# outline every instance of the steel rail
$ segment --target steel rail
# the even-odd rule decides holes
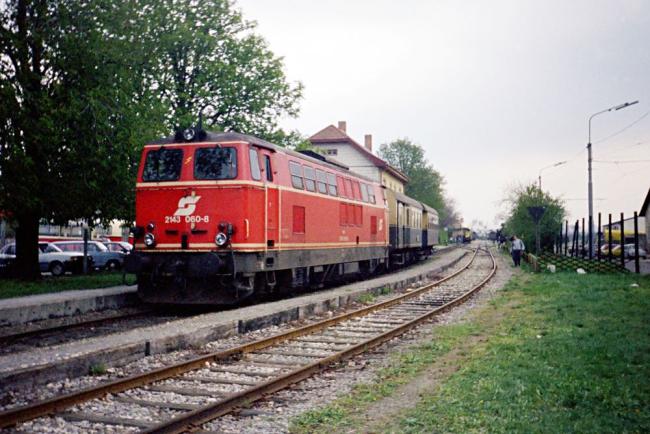
[[[143,309],[138,311],[122,314],[118,314],[101,317],[88,320],[57,325],[50,327],[35,328],[19,332],[12,333],[0,334],[0,345],[7,345],[18,340],[28,338],[42,334],[57,332],[80,327],[85,327],[100,324],[105,322],[114,321],[125,319],[131,319],[140,316],[149,315],[155,311],[151,309]]]
[[[207,362],[223,361],[242,356],[244,354],[269,347],[288,340],[324,329],[340,322],[395,305],[421,294],[465,271],[472,264],[480,249],[476,249],[468,262],[462,268],[451,274],[415,290],[395,297],[385,301],[368,306],[312,324],[225,350],[211,353],[169,366],[160,368],[140,374],[136,374],[131,376],[48,399],[24,406],[0,412],[0,428],[5,428],[40,417],[56,413],[78,404],[102,397],[167,379],[195,370],[203,368]]]
[[[486,250],[492,261],[492,268],[489,275],[471,289],[455,299],[400,326],[327,357],[300,368],[247,390],[232,395],[222,400],[208,406],[188,412],[144,431],[142,433],[155,434],[168,434],[181,433],[200,428],[203,424],[231,412],[236,408],[249,404],[270,394],[286,388],[329,368],[330,365],[363,353],[388,341],[406,332],[437,315],[450,309],[464,302],[487,283],[497,271],[496,261],[490,251]],[[474,260],[479,249],[476,250],[472,260]],[[466,265],[461,271],[467,269]]]

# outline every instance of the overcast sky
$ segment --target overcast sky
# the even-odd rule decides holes
[[[446,188],[468,225],[476,219],[494,227],[503,208],[500,202],[512,185],[536,181],[540,168],[563,160],[569,163],[542,172],[543,189],[564,198],[572,219],[587,216],[587,154],[588,119],[590,114],[627,101],[640,100],[639,104],[623,110],[599,115],[593,120],[592,139],[595,160],[607,160],[594,165],[595,210],[614,213],[638,211],[650,185],[650,0],[583,1],[513,1],[335,0],[237,0],[246,18],[258,21],[258,32],[266,38],[275,54],[284,57],[286,73],[291,81],[301,81],[305,87],[301,113],[297,119],[283,119],[282,126],[309,135],[340,120],[347,121],[349,135],[361,142],[364,134],[372,133],[376,150],[380,144],[405,136],[424,147],[428,159],[447,181]]]

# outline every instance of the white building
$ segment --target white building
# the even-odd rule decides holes
[[[372,153],[372,135],[365,135],[365,147],[359,144],[346,134],[346,121],[340,121],[337,128],[331,124],[308,139],[313,146],[327,156],[337,160],[349,167],[352,171],[381,183],[387,188],[400,193],[404,193],[404,187],[408,181],[408,177]]]

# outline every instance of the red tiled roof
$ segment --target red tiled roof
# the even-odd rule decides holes
[[[397,169],[388,164],[387,162],[375,155],[366,148],[355,141],[344,132],[333,125],[330,125],[310,137],[309,141],[314,145],[329,143],[346,143],[355,148],[365,156],[376,166],[385,170],[402,181],[406,183],[408,182],[408,177]]]

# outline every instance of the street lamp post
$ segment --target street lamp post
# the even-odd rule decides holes
[[[548,166],[544,167],[539,170],[538,179],[538,185],[540,192],[542,189],[542,180],[541,176],[542,172],[543,171],[550,168],[559,166],[567,163],[567,161],[561,161]]]
[[[617,111],[638,103],[638,100],[631,102],[627,102],[598,112],[591,115],[588,122],[588,143],[587,147],[588,153],[588,201],[589,223],[589,258],[593,259],[593,195],[592,172],[592,154],[591,131],[591,122],[594,117],[600,114],[612,111],[612,110]]]

